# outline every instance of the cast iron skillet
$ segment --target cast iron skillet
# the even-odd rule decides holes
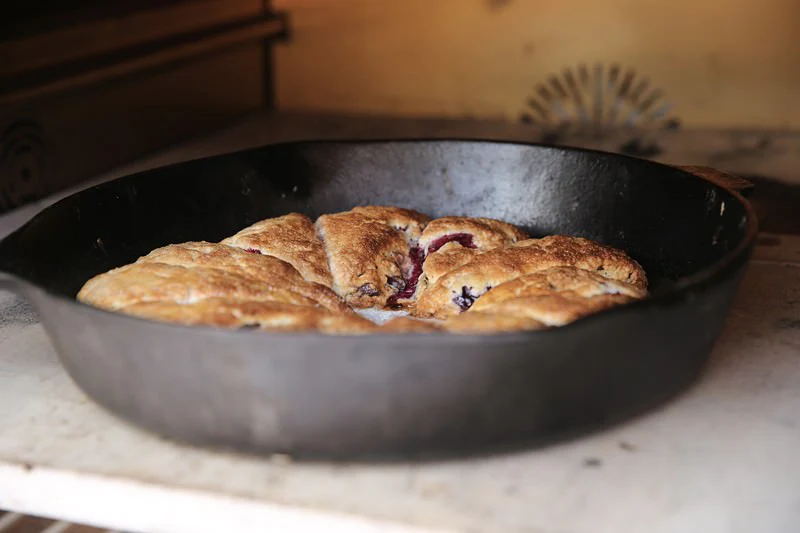
[[[697,376],[718,335],[751,253],[757,223],[749,206],[736,191],[720,185],[721,172],[703,171],[705,177],[648,161],[594,151],[503,142],[414,140],[288,143],[273,145],[159,168],[89,188],[50,206],[0,244],[0,266],[5,284],[31,300],[68,373],[91,398],[122,418],[162,435],[190,443],[261,453],[287,452],[295,457],[365,459],[474,452],[551,441],[619,421],[667,399]],[[98,310],[73,300],[78,290],[91,276],[131,261],[159,246],[191,240],[217,241],[258,220],[297,210],[313,217],[363,204],[387,204],[414,208],[432,215],[491,216],[523,226],[535,235],[558,233],[582,236],[625,249],[648,270],[653,294],[646,300],[598,314],[557,329],[490,336],[419,334],[339,337],[316,334],[282,334],[183,326],[153,322]]]

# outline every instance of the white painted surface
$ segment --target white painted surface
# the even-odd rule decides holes
[[[281,457],[262,459],[201,450],[167,442],[117,420],[87,399],[59,366],[55,353],[31,309],[11,294],[0,295],[0,507],[122,530],[172,533],[216,531],[401,532],[528,533],[795,533],[800,530],[800,291],[800,238],[781,237],[781,245],[759,248],[707,371],[691,389],[661,408],[610,430],[544,449],[477,459],[424,464],[364,465],[298,464]],[[28,216],[22,211],[0,219],[1,234]]]

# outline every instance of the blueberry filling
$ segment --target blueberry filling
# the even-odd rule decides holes
[[[387,300],[387,306],[395,309],[398,305],[398,300],[410,298],[415,294],[419,278],[422,273],[422,266],[424,259],[424,252],[417,246],[412,246],[409,251],[408,263],[404,271],[404,280],[395,277],[387,279],[387,283],[398,291]],[[396,280],[400,282],[394,285],[392,280]]]
[[[457,242],[462,246],[466,248],[477,248],[474,242],[472,234],[462,233],[454,233],[445,235],[433,240],[428,247],[428,254],[433,253],[449,242]]]
[[[458,294],[454,297],[452,301],[463,311],[468,310],[474,303],[478,299],[479,295],[477,295],[473,292],[472,287],[463,286],[460,294]]]
[[[371,284],[367,283],[357,288],[357,291],[366,296],[375,296],[379,295],[379,291]]]
[[[404,271],[402,280],[396,277],[387,277],[387,284],[398,292],[388,298],[387,307],[395,309],[399,307],[398,300],[412,298],[416,291],[419,279],[423,272],[423,264],[426,258],[426,252],[418,246],[411,246]],[[463,233],[454,233],[445,235],[434,240],[428,245],[428,254],[433,253],[449,242],[457,242],[465,248],[477,248],[471,234]],[[467,306],[462,308],[467,309],[477,297],[476,295]]]
[[[405,287],[406,283],[404,279],[400,277],[396,276],[387,276],[387,285],[396,291],[402,291]]]
[[[246,252],[260,255],[262,254],[261,251],[253,248],[248,248],[244,250],[246,251]]]

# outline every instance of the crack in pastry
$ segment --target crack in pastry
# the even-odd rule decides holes
[[[423,272],[423,268],[424,256],[421,248],[417,245],[410,245],[408,254],[401,267],[402,277],[391,277],[387,278],[387,283],[397,291],[392,295],[387,299],[386,307],[393,309],[401,309],[405,307],[409,304],[409,300],[414,297],[417,290],[419,279]]]
[[[443,319],[467,310],[485,293],[498,285],[522,276],[555,267],[568,266],[594,271],[604,277],[628,282],[642,289],[646,288],[646,279],[640,265],[621,251],[580,238],[558,236],[541,239],[528,239],[509,246],[475,255],[471,261],[450,271],[431,284],[417,300],[414,310],[415,316]]]
[[[528,236],[522,230],[510,224],[493,219],[476,217],[461,217],[451,216],[438,218],[429,222],[423,231],[416,249],[412,249],[412,256],[415,262],[415,267],[404,292],[396,296],[396,300],[408,300],[402,303],[407,307],[414,300],[419,298],[429,284],[434,282],[445,273],[471,261],[474,256],[482,252],[511,244]]]
[[[307,217],[299,213],[292,213],[283,216],[260,221],[219,242],[222,244],[242,249],[249,252],[272,256],[291,264],[306,280],[319,283],[328,287],[332,287],[332,278],[321,239],[317,235],[313,222]]]
[[[323,241],[333,280],[333,289],[350,305],[357,308],[385,307],[392,296],[405,290],[414,274],[417,254],[414,247],[430,217],[414,211],[395,207],[365,206],[341,213],[322,215],[316,220],[316,228]]]
[[[434,219],[427,225],[420,238],[420,245],[428,256],[450,242],[455,242],[466,248],[473,248],[485,251],[506,246],[529,237],[525,232],[511,224],[494,219],[478,217],[465,217],[450,216]]]

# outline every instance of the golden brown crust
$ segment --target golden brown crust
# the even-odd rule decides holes
[[[120,312],[139,317],[188,325],[203,325],[230,328],[250,328],[280,332],[320,331],[325,333],[344,334],[359,334],[375,332],[379,327],[354,313],[347,314],[327,311],[323,309],[306,305],[296,305],[271,301],[251,301],[228,298],[208,298],[203,300],[185,304],[167,301],[138,303],[121,308]]]
[[[519,242],[514,246],[529,246],[534,245],[544,250],[556,260],[565,266],[574,266],[585,270],[594,271],[607,278],[632,284],[642,289],[647,289],[647,278],[641,265],[621,250],[610,247],[584,238],[559,235],[553,235],[538,239],[531,239]]]
[[[348,334],[431,332],[476,333],[532,330],[563,325],[593,313],[646,296],[647,279],[640,265],[621,251],[585,239],[562,236],[527,239],[521,230],[496,220],[447,217],[429,222],[425,215],[401,208],[369,206],[320,217],[315,225],[300,213],[258,222],[219,243],[190,242],[158,248],[133,263],[93,277],[82,287],[77,300],[105,309],[156,320],[185,324],[291,332],[302,331]],[[416,304],[410,317],[396,318],[380,326],[356,314],[351,307],[383,307],[401,297]],[[410,272],[422,273],[415,293],[412,283],[400,291],[396,280],[407,283]],[[423,250],[428,250],[427,260],[420,269]],[[348,305],[333,290],[347,298]]]
[[[429,216],[414,210],[391,206],[356,206],[349,213],[360,215],[375,220],[381,221],[398,231],[405,232],[408,241],[418,241],[424,228],[430,220]]]
[[[532,318],[526,316],[478,311],[473,312],[466,312],[449,318],[443,322],[443,327],[447,332],[465,334],[474,334],[497,333],[530,330],[537,330],[545,328],[544,324]]]
[[[472,327],[483,328],[487,331],[506,331],[561,326],[599,311],[645,297],[646,291],[628,283],[612,280],[593,272],[571,267],[557,267],[521,276],[499,285],[480,297],[468,311],[449,318],[445,323],[448,330],[453,331],[460,329],[467,331]]]
[[[223,240],[220,244],[275,257],[292,265],[306,280],[316,282],[331,288],[332,280],[322,243],[317,234],[312,221],[307,217],[299,213],[291,213],[284,216],[260,221]]]
[[[385,333],[425,332],[434,332],[441,331],[442,327],[438,322],[415,319],[410,317],[397,317],[388,321],[381,326],[380,332]]]
[[[433,220],[426,226],[419,241],[419,246],[423,250],[425,258],[414,298],[417,299],[422,295],[429,285],[435,283],[441,276],[469,262],[477,255],[483,252],[510,245],[528,237],[525,232],[513,225],[495,219],[476,217],[442,217]],[[447,243],[447,238],[454,238],[458,239]]]
[[[350,305],[357,308],[384,307],[388,299],[397,292],[408,270],[409,245],[418,239],[428,218],[423,214],[409,210],[391,207],[368,206],[355,208],[347,212],[320,216],[316,223],[317,230],[323,241],[333,279],[333,289]]]
[[[444,275],[470,262],[483,251],[476,249],[466,248],[455,242],[451,242],[446,244],[436,251],[425,258],[415,297],[418,299],[426,289]]]
[[[450,216],[435,219],[429,222],[425,228],[419,240],[420,246],[427,255],[431,243],[448,235],[465,234],[471,236],[472,244],[478,249],[484,251],[506,246],[527,238],[527,234],[522,230],[511,224],[494,219],[478,217],[462,217]]]
[[[93,278],[84,285],[77,297],[79,301],[110,310],[117,310],[140,302],[159,302],[168,301],[182,304],[186,304],[214,297],[224,297],[242,300],[268,300],[285,303],[314,306],[318,305],[316,301],[285,288],[262,284],[249,277],[224,272],[213,268],[199,267],[191,268],[160,263],[137,262],[110,271]]]
[[[249,253],[229,246],[204,242],[190,242],[160,248],[130,264],[96,276],[87,282],[78,294],[80,301],[108,309],[116,309],[141,301],[172,301],[187,303],[211,297],[230,297],[253,300],[270,300],[301,305],[316,305],[332,311],[353,313],[329,288],[306,280],[289,264],[274,257]]]
[[[602,310],[634,301],[634,298],[621,294],[603,294],[591,297],[582,297],[573,292],[566,291],[555,293],[526,296],[505,300],[495,304],[483,307],[479,310],[473,311],[477,313],[489,313],[494,315],[533,319],[547,326],[561,326]],[[458,317],[473,314],[471,309]]]
[[[509,247],[496,249],[477,255],[468,263],[449,272],[430,285],[416,302],[414,314],[421,317],[432,317],[443,319],[463,311],[483,294],[494,287],[521,276],[560,266],[571,266],[590,269],[608,278],[635,281],[636,286],[646,286],[646,279],[640,266],[622,252],[582,239],[560,236],[556,239],[531,239],[519,242]]]
[[[476,311],[485,310],[499,303],[517,298],[567,292],[581,298],[590,298],[603,295],[613,295],[620,294],[632,299],[640,299],[646,295],[646,291],[631,284],[606,278],[594,272],[588,271],[573,267],[557,267],[518,277],[495,287],[478,299],[469,311]]]

